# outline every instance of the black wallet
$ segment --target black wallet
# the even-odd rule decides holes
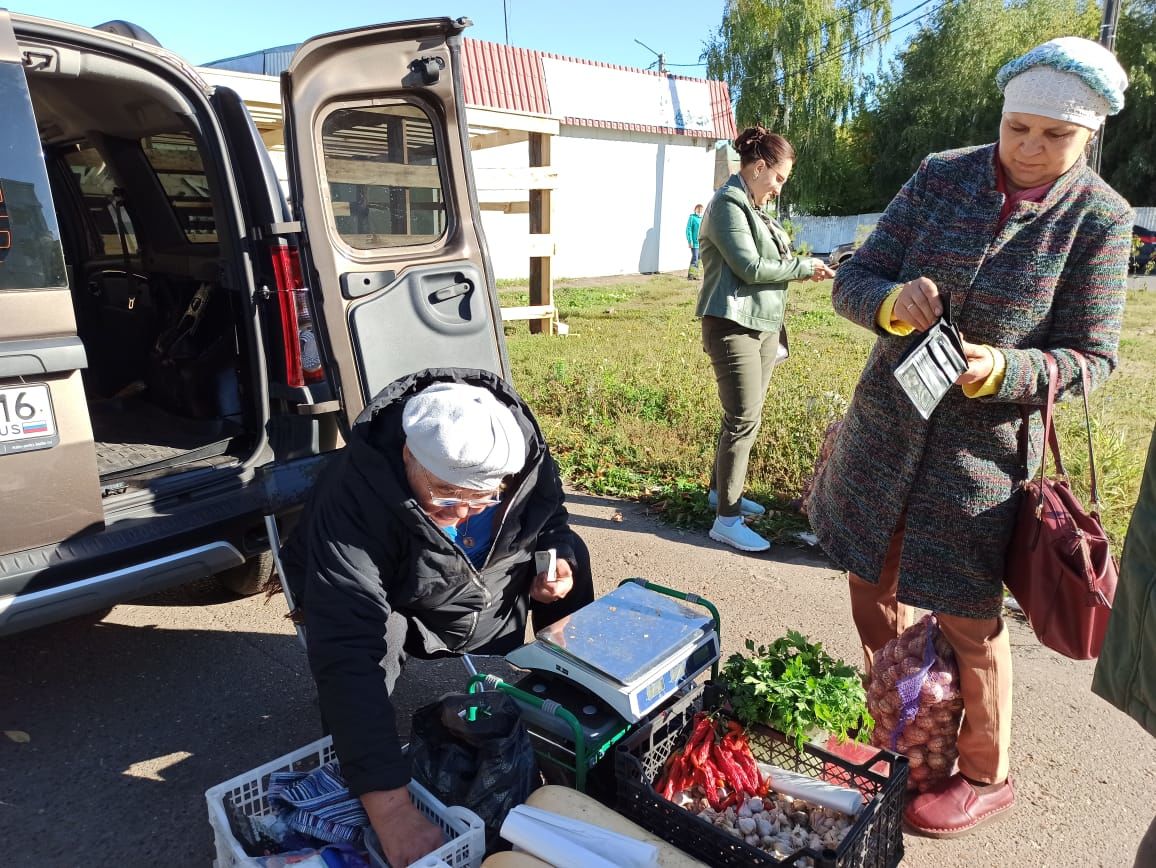
[[[916,337],[901,357],[893,374],[923,419],[929,419],[934,409],[959,376],[968,368],[961,335],[951,320],[949,306],[944,302],[944,315],[923,334]]]

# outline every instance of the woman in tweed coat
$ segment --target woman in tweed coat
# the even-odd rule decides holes
[[[1085,39],[1064,38],[1038,47],[1005,67],[996,80],[1006,96],[998,144],[930,155],[890,204],[870,238],[838,272],[832,298],[837,312],[878,334],[831,457],[816,481],[808,515],[824,549],[849,572],[853,614],[867,658],[910,625],[914,606],[934,610],[959,662],[965,716],[959,738],[959,774],[907,804],[908,827],[936,838],[961,835],[1012,807],[1015,797],[1008,774],[1011,710],[1011,657],[1006,628],[1000,620],[1004,558],[1018,509],[1020,405],[1040,405],[1046,396],[1045,350],[1057,359],[1062,398],[1081,381],[1076,353],[1086,359],[1093,385],[1102,384],[1116,365],[1131,227],[1131,207],[1086,165],[1085,146],[1106,115],[1122,108],[1126,76],[1109,51]],[[968,368],[925,422],[900,388],[892,373],[913,332],[928,329],[947,306],[964,337]],[[1032,429],[1034,445],[1040,442],[1038,417]]]

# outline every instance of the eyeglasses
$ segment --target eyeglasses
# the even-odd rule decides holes
[[[500,504],[500,491],[485,497],[474,499],[470,499],[451,497],[441,497],[435,496],[430,485],[430,473],[422,466],[421,469],[426,481],[426,485],[431,505],[440,508],[454,508],[465,506],[471,509],[481,509]]]
[[[466,506],[470,508],[483,508],[499,504],[501,501],[499,496],[493,496],[477,499],[467,499],[447,497],[437,497],[433,495],[432,490],[430,490],[430,500],[431,504],[437,507],[444,508]]]

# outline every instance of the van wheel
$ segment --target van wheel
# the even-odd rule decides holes
[[[237,596],[251,596],[261,591],[272,574],[274,563],[272,553],[268,551],[264,551],[241,565],[216,574],[217,581],[226,589]]]

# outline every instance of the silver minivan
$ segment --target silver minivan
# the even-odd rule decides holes
[[[215,574],[236,593],[254,593],[271,567],[264,516],[291,518],[321,466],[373,393],[403,373],[436,366],[478,367],[508,375],[500,315],[472,181],[460,77],[462,20],[434,19],[376,26],[316,37],[301,46],[281,81],[292,208],[285,200],[261,138],[236,92],[208,86],[185,60],[146,40],[0,11],[0,307],[0,636],[95,610],[172,585]]]

